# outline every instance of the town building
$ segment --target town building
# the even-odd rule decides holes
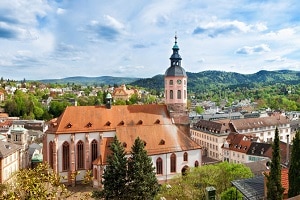
[[[203,146],[203,155],[207,155],[205,156],[222,161],[227,160],[229,157],[233,159],[233,155],[229,155],[227,151],[223,151],[222,148],[223,144],[226,148],[227,142],[227,136],[231,133],[237,133],[245,135],[245,137],[241,136],[239,140],[234,142],[236,143],[243,139],[243,141],[249,137],[252,142],[254,138],[260,142],[271,143],[274,137],[276,127],[278,128],[280,140],[283,142],[291,142],[291,132],[290,121],[287,117],[279,115],[273,116],[255,118],[232,119],[216,120],[214,121],[201,119],[197,122],[192,124],[190,131],[191,138],[199,144]],[[240,148],[239,153],[235,152],[230,152],[235,155],[235,162],[247,162],[245,155],[241,154],[247,151]]]
[[[136,89],[127,89],[125,84],[122,84],[120,87],[114,88],[114,90],[112,94],[112,98],[115,100],[121,100],[128,101],[132,95],[135,95],[140,96],[139,93],[140,92]]]
[[[62,182],[73,185],[77,181],[81,181],[88,170],[92,170],[94,179],[92,184],[96,187],[101,187],[102,175],[107,164],[107,157],[110,152],[110,144],[116,135],[129,157],[132,145],[137,137],[144,141],[145,148],[152,160],[158,180],[161,182],[168,180],[180,173],[184,173],[188,168],[201,165],[201,147],[189,137],[189,127],[187,111],[186,87],[187,81],[186,73],[180,64],[181,58],[178,53],[177,37],[175,37],[175,44],[173,47],[173,53],[170,59],[172,64],[167,70],[165,75],[166,89],[168,96],[165,105],[152,104],[150,105],[125,105],[113,106],[111,95],[108,94],[105,106],[73,106],[67,107],[63,113],[57,118],[51,120],[43,141],[43,160],[49,163],[56,173],[66,177]],[[169,83],[173,79],[173,86]],[[173,96],[169,94],[173,90]]]
[[[8,181],[10,178],[12,174],[20,169],[19,162],[20,164],[20,152],[22,147],[19,145],[14,144],[12,143],[0,141],[0,184],[2,184]]]

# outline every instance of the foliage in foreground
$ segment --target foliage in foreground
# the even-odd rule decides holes
[[[289,171],[288,175],[289,179],[289,184],[288,197],[293,197],[299,195],[300,195],[300,169],[299,171],[300,165],[300,161],[299,163],[300,157],[300,131],[297,131],[295,136],[292,142],[293,145],[291,155],[291,159]]]
[[[231,187],[231,181],[244,178],[249,178],[253,176],[251,170],[247,167],[241,164],[237,164],[224,162],[212,165],[207,165],[200,167],[192,168],[190,172],[185,176],[180,176],[175,178],[171,180],[169,184],[163,185],[159,194],[155,199],[159,199],[164,196],[167,199],[179,199],[177,200],[186,199],[191,199],[189,200],[198,199],[205,199],[206,186],[207,187],[211,186],[215,187],[217,196],[220,197],[221,193],[225,191]]]
[[[100,191],[94,191],[92,197],[96,199],[142,199],[140,200],[149,199],[153,199],[156,194],[157,194],[159,187],[154,171],[151,158],[148,157],[147,152],[144,148],[144,142],[139,138],[136,139],[132,148],[130,157],[127,162],[127,160],[124,148],[123,147],[116,137],[115,138],[111,145],[110,149],[112,153],[108,158],[108,165],[107,165],[103,175],[103,182],[104,188]]]
[[[55,173],[54,174],[48,164],[42,163],[37,166],[36,168],[32,169],[22,169],[15,174],[10,182],[4,185],[2,185],[1,190],[0,199],[24,199],[28,200],[41,199],[53,199],[64,198],[68,196],[68,192],[64,184],[61,183],[61,177]]]
[[[270,200],[279,200],[283,199],[283,195],[284,189],[282,186],[281,181],[281,174],[280,149],[279,142],[280,144],[279,136],[279,132],[277,127],[276,126],[275,133],[275,137],[272,145],[273,151],[272,153],[272,157],[269,174],[266,174],[267,180],[266,186],[267,188],[267,199]]]

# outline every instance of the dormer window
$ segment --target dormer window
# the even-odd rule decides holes
[[[147,145],[146,141],[143,141],[145,147]]]
[[[140,119],[137,124],[138,125],[142,125],[143,123],[142,119],[141,121]]]
[[[165,144],[165,140],[161,139],[159,143],[159,145],[164,145]]]
[[[160,120],[158,118],[155,122],[155,124],[160,124]]]
[[[92,123],[90,121],[87,125],[87,127],[92,127]]]
[[[110,120],[109,122],[108,120],[105,125],[106,126],[110,126],[111,124]]]
[[[71,128],[72,126],[71,122],[70,124],[69,122],[67,125],[67,128]]]
[[[127,148],[127,143],[123,142],[122,145],[124,148]]]
[[[124,121],[122,121],[118,124],[121,126],[123,126],[125,124]]]

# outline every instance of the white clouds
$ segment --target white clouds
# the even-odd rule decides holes
[[[300,22],[296,2],[292,0],[287,0],[283,2],[261,1],[237,1],[233,4],[223,1],[217,3],[207,0],[200,1],[195,0],[185,1],[146,1],[132,0],[129,4],[126,0],[98,2],[98,0],[58,1],[32,0],[0,0],[0,7],[0,72],[13,78],[24,77],[29,80],[35,77],[44,78],[52,78],[78,75],[87,76],[115,75],[122,76],[149,77],[164,72],[169,65],[169,60],[174,42],[174,32],[178,33],[178,43],[183,61],[183,66],[188,71],[197,72],[205,70],[212,70],[233,71],[243,73],[253,73],[263,69],[297,69],[300,65]],[[7,74],[7,66],[21,73]],[[28,68],[35,69],[34,73],[28,72]],[[54,73],[53,69],[60,71]]]
[[[266,30],[267,28],[264,24],[260,23],[255,24],[253,25],[244,23],[244,22],[239,21],[235,20],[231,21],[227,21],[215,20],[216,21],[206,22],[208,23],[203,23],[194,29],[193,33],[196,34],[204,34],[209,36],[210,37],[215,37],[219,35],[225,35],[230,34],[243,33],[256,32],[256,31],[260,32]]]
[[[271,51],[271,50],[268,45],[264,44],[259,44],[261,45],[251,46],[253,47],[248,46],[244,46],[244,47],[238,49],[235,53],[238,54],[245,54],[250,55],[255,53],[259,53],[259,54]]]

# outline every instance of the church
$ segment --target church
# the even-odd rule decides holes
[[[44,161],[48,162],[55,172],[64,177],[63,182],[69,185],[74,185],[76,181],[82,181],[87,171],[91,170],[93,177],[93,187],[102,187],[101,183],[102,175],[107,164],[107,157],[110,152],[110,145],[116,135],[123,146],[128,156],[130,156],[131,147],[137,137],[144,141],[145,149],[152,160],[157,178],[159,182],[164,182],[181,173],[183,173],[190,167],[200,166],[201,162],[201,147],[190,138],[189,133],[189,125],[187,107],[187,76],[185,71],[181,66],[181,62],[182,58],[179,54],[179,48],[177,44],[177,38],[175,35],[175,43],[172,48],[173,52],[170,58],[170,66],[165,73],[165,104],[133,105],[112,105],[112,99],[110,93],[107,97],[106,105],[102,106],[69,106],[65,110],[59,117],[49,121],[48,129],[44,136],[43,145]]]

